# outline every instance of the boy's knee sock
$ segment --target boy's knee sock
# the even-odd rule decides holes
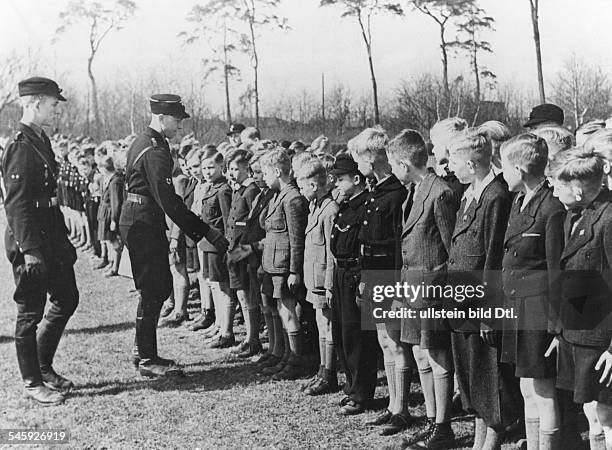
[[[257,308],[248,309],[247,315],[249,319],[248,321],[249,327],[250,332],[248,334],[249,338],[249,342],[255,343],[259,342],[260,315],[259,309]]]
[[[325,365],[324,378],[333,385],[337,384],[337,378],[336,355],[334,345],[332,341],[328,340],[326,342],[326,354]]]
[[[290,352],[297,356],[301,356],[303,351],[302,348],[302,335],[301,331],[291,331],[286,333],[287,335]]]
[[[274,323],[272,314],[269,312],[264,312],[263,314],[268,333],[268,338],[269,342],[268,349],[268,353],[272,353],[274,349],[275,341]]]
[[[589,438],[590,448],[592,450],[606,450],[606,446],[605,437],[604,433],[602,433],[595,435],[589,434]]]
[[[326,353],[327,351],[326,338],[324,335],[322,338],[320,334],[318,341],[319,345],[320,360],[320,364],[325,367],[326,361]]]
[[[560,439],[561,435],[559,427],[551,430],[544,430],[540,429],[539,434],[539,450],[556,450],[560,448]],[[529,448],[529,440],[528,443],[528,450]],[[533,448],[538,449],[538,446]]]
[[[285,335],[282,325],[281,319],[279,315],[273,315],[274,330],[275,338],[275,346],[273,352],[274,356],[282,357],[285,351],[285,339],[284,335]]]
[[[475,420],[474,443],[472,449],[473,450],[480,450],[483,446],[486,438],[487,432],[487,428],[485,423],[483,419],[479,417],[476,417]]]
[[[411,369],[408,367],[398,367],[396,362],[395,369],[395,385],[396,389],[395,394],[395,404],[393,412],[395,414],[409,415],[408,402],[410,387],[410,379]]]
[[[385,361],[384,364],[388,387],[389,395],[389,410],[393,409],[394,407],[396,395],[395,369],[395,361],[389,362]]]
[[[540,425],[539,418],[525,418],[525,426],[526,432],[527,446],[528,450],[534,449],[537,450],[539,449],[540,429]]]

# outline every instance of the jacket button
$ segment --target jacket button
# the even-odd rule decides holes
[[[363,225],[367,225],[368,223],[367,219],[366,221],[365,219],[363,222]]]
[[[501,268],[503,269],[500,271],[505,272],[505,268]]]
[[[368,214],[372,212],[371,211],[369,208],[367,211]]]
[[[513,288],[510,293],[510,295],[514,295],[516,292],[515,288],[514,290]]]
[[[505,253],[508,253],[509,250],[508,247],[505,247],[504,250]]]
[[[516,257],[518,256],[517,251],[514,251],[513,256]]]
[[[513,269],[511,272],[510,270],[510,275],[515,275],[513,274],[515,273]]]

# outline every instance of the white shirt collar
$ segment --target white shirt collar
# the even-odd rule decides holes
[[[485,177],[482,181],[477,184],[472,182],[465,191],[463,197],[463,199],[473,200],[477,202],[479,201],[482,194],[486,187],[494,180],[495,176],[494,172],[491,170]]]
[[[521,212],[525,209],[529,202],[542,187],[545,184],[546,180],[543,180],[535,189],[525,194],[523,198],[522,203],[520,209]]]

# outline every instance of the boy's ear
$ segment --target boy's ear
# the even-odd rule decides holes
[[[274,172],[276,177],[279,178],[280,178],[282,174],[280,169],[278,168],[274,168]]]
[[[603,170],[604,170],[604,174],[609,175],[610,175],[611,169],[610,162],[606,160],[605,159]]]
[[[471,160],[467,160],[466,162],[467,166],[472,174],[473,173],[475,172],[475,167],[476,167],[475,163]]]

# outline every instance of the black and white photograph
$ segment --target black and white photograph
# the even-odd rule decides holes
[[[0,7],[0,248],[0,448],[164,449],[612,450],[612,66],[611,1],[599,0],[1,0]]]

